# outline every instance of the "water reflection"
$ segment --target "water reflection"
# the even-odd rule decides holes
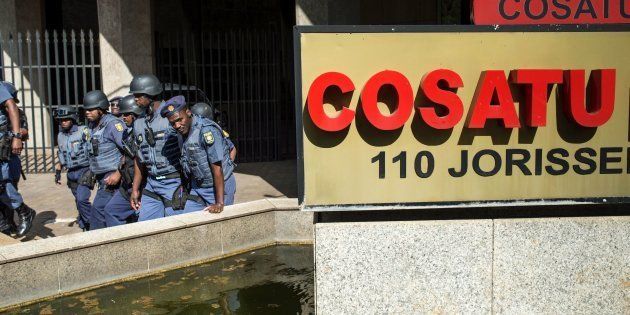
[[[6,314],[197,314],[314,314],[313,281],[313,252],[311,246],[275,246],[235,256],[211,263],[184,268],[135,280],[101,288],[91,291],[35,304],[6,312]]]

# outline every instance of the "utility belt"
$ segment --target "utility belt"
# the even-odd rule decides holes
[[[77,181],[72,181],[68,179],[67,182],[67,186],[71,189],[75,189],[80,185],[86,186],[91,190],[93,189],[96,183],[96,177],[88,168],[83,174]]]
[[[188,200],[199,203],[205,205],[207,205],[206,201],[202,198],[199,196],[195,195],[191,195],[189,194],[187,198],[187,200]]]
[[[174,192],[171,201],[153,192],[146,189],[147,188],[143,189],[142,194],[161,201],[165,207],[172,207],[175,211],[182,210],[185,208],[186,201],[188,200],[189,196],[188,190],[186,189],[184,185],[180,185]]]
[[[164,175],[157,176],[153,176],[153,178],[157,180],[170,179],[181,178],[181,176],[179,172],[174,172]]]

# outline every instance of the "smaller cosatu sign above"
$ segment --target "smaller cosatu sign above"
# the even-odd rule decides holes
[[[613,24],[630,23],[630,0],[473,0],[473,23],[479,25],[501,25],[550,24]]]
[[[548,93],[554,85],[561,85],[562,106],[568,119],[583,127],[599,127],[606,123],[613,114],[615,101],[615,69],[598,69],[590,72],[590,91],[586,87],[586,73],[584,69],[571,70],[549,69],[519,69],[510,71],[509,80],[503,70],[486,70],[481,73],[470,107],[469,119],[465,122],[465,127],[475,129],[484,128],[488,120],[498,120],[507,128],[521,128],[521,123],[509,85],[517,86],[525,90],[524,117],[524,124],[529,127],[545,127],[547,123],[547,107]],[[377,129],[387,131],[399,129],[411,118],[414,107],[414,91],[408,78],[399,72],[392,70],[383,70],[370,77],[361,91],[360,104],[367,120]],[[424,75],[420,81],[421,92],[433,106],[418,106],[414,108],[429,127],[437,129],[451,129],[461,122],[464,115],[464,103],[454,90],[464,87],[463,80],[458,73],[450,69],[436,69]],[[351,78],[340,72],[326,72],[317,77],[310,86],[307,98],[307,107],[310,117],[315,125],[325,131],[335,132],[348,128],[357,113],[346,105],[335,115],[330,115],[324,112],[324,97],[328,88],[335,88],[344,93],[353,92],[356,88]],[[396,109],[389,114],[382,113],[378,106],[378,94],[385,85],[393,87],[398,101]],[[445,115],[440,115],[438,111],[446,111]]]

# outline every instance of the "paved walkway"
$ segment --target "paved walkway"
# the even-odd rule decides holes
[[[20,181],[20,190],[27,205],[38,211],[32,230],[26,235],[18,240],[4,236],[0,237],[0,245],[12,243],[52,237],[62,235],[81,232],[75,221],[77,212],[72,195],[65,184],[65,173],[63,177],[63,186],[54,185],[54,174],[27,174],[27,181]],[[282,198],[286,197],[293,198],[297,197],[296,172],[296,160],[273,162],[249,163],[238,164],[236,171],[237,191],[235,198],[236,203],[245,202],[265,198]]]

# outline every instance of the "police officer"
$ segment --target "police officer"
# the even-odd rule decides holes
[[[87,93],[84,97],[84,107],[89,124],[90,133],[89,134],[89,151],[90,169],[95,176],[99,186],[92,205],[90,223],[90,230],[106,227],[106,206],[119,186],[121,175],[118,169],[122,162],[122,151],[124,147],[122,140],[123,133],[125,129],[124,124],[121,120],[112,115],[107,112],[109,105],[107,98],[103,92],[99,90],[95,90]]]
[[[160,98],[162,91],[162,85],[154,75],[138,75],[133,78],[130,85],[130,93],[134,95],[137,104],[145,110],[145,117],[139,118],[134,122],[134,134],[139,148],[137,153],[133,187],[131,197],[131,204],[134,209],[139,210],[139,221],[143,221],[177,214],[173,207],[173,197],[181,191],[181,179],[179,158],[181,137],[170,127],[167,119],[160,116],[160,110],[166,105]],[[146,174],[146,187],[141,191],[140,187],[143,180],[143,174]],[[174,206],[178,210],[182,210],[184,206],[180,203]]]
[[[20,156],[12,154],[9,163],[9,175],[15,188],[19,191],[18,185],[21,178],[26,179],[22,168],[22,164]],[[9,226],[11,234],[17,234],[17,226],[14,221],[15,211],[10,207],[0,203],[0,212],[3,212]],[[18,109],[20,114],[20,127],[23,142],[27,141],[29,136],[28,129],[28,125],[25,113],[20,109]],[[13,89],[12,95],[16,104],[20,103],[17,97],[17,90],[15,90],[12,84],[8,83]]]
[[[92,205],[90,201],[91,191],[94,186],[93,177],[89,168],[90,164],[89,159],[89,129],[85,126],[78,126],[78,120],[77,109],[73,106],[59,106],[55,114],[60,126],[60,130],[57,137],[59,162],[55,166],[56,170],[55,175],[55,183],[61,186],[61,172],[63,168],[67,168],[67,185],[70,189],[75,199],[76,207],[78,211],[78,216],[77,221],[80,228],[85,231],[90,230],[90,225],[91,209]]]
[[[123,136],[123,142],[125,149],[123,153],[124,162],[120,166],[119,171],[121,174],[121,183],[119,188],[107,204],[106,219],[107,226],[114,226],[137,221],[137,214],[130,204],[130,196],[133,183],[134,173],[134,160],[137,150],[135,139],[133,132],[133,124],[136,119],[144,114],[144,110],[137,105],[133,95],[127,95],[121,99],[118,105],[121,116],[126,126]]]
[[[203,117],[192,114],[187,107],[183,96],[176,96],[168,101],[160,114],[167,118],[174,129],[184,137],[184,142],[182,146],[182,166],[190,182],[190,193],[184,212],[203,210],[215,213],[222,212],[223,206],[233,204],[236,187],[235,176],[233,176],[234,165],[229,156],[229,146],[220,126],[213,121]]]
[[[119,108],[119,102],[121,101],[122,97],[118,96],[115,97],[109,100],[110,106],[110,113],[116,117],[121,117],[121,114]]]
[[[35,211],[24,204],[23,199],[11,177],[10,170],[10,165],[11,155],[15,155],[18,159],[23,147],[21,130],[20,125],[20,116],[16,101],[16,97],[17,91],[13,85],[7,82],[0,82],[0,201],[17,212],[20,221],[17,227],[17,236],[22,236],[26,234],[32,226],[32,222],[35,216]],[[0,231],[6,232],[7,218],[3,214],[0,220]]]
[[[216,118],[218,116],[215,112],[214,108],[210,105],[206,103],[195,103],[191,109],[192,114],[199,116],[204,117],[215,122],[220,125]],[[229,137],[229,133],[222,128],[222,133],[223,133],[227,141],[230,154],[230,158],[233,162],[235,159],[237,151],[234,144]]]

